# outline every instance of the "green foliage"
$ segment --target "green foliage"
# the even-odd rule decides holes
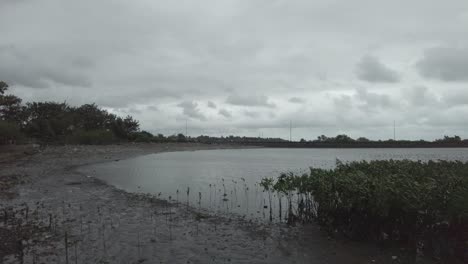
[[[142,131],[133,134],[134,140],[136,142],[146,142],[144,143],[152,142],[153,140],[153,135],[150,133],[146,131]]]
[[[70,144],[76,144],[95,145],[110,144],[118,142],[120,140],[110,131],[102,129],[98,130],[90,130],[88,131],[84,130],[78,131],[66,137],[65,143]]]
[[[8,84],[2,81],[0,81],[0,95],[4,95],[5,92],[8,88],[9,87]]]
[[[360,137],[355,140],[358,142],[369,142],[371,141],[367,138],[365,137]]]
[[[462,139],[458,136],[456,135],[452,137],[445,135],[443,139],[437,139],[436,142],[440,142],[457,143],[462,141]]]
[[[264,188],[264,190],[268,191],[272,189],[273,187],[274,179],[272,178],[263,178],[260,183],[260,186]]]
[[[9,141],[19,141],[24,139],[24,137],[21,132],[19,127],[14,123],[3,121],[0,120],[0,145],[9,143]]]
[[[94,104],[87,104],[77,107],[70,106],[66,103],[46,102],[31,102],[23,105],[21,99],[13,95],[4,94],[8,89],[8,85],[4,82],[0,82],[0,120],[15,124],[23,133],[29,137],[36,138],[42,141],[51,142],[61,142],[64,140],[70,143],[91,142],[86,144],[101,144],[104,142],[115,142],[115,137],[125,140],[135,140],[147,142],[148,138],[147,134],[143,136],[138,134],[139,128],[139,123],[130,116],[122,118],[110,113]]]
[[[355,141],[355,140],[348,136],[344,134],[340,135],[335,136],[337,137],[327,137],[324,135],[319,136],[316,141],[319,142],[325,142],[342,143],[350,143]]]
[[[110,114],[105,110],[101,109],[95,104],[85,104],[73,110],[73,115],[74,123],[77,129],[89,130],[104,129],[110,129],[112,125],[116,120],[116,115]]]
[[[45,102],[35,102],[27,104],[23,111],[23,113],[26,118],[24,122],[24,129],[25,133],[32,137],[47,141],[52,141],[58,137],[69,134],[68,129],[73,125],[74,121],[72,117],[72,110],[74,110],[65,103]]]
[[[293,191],[298,193],[298,200],[306,199],[304,207],[297,209],[299,215],[304,219],[314,219],[331,231],[340,230],[345,234],[356,239],[385,240],[412,243],[415,247],[417,242],[429,238],[433,240],[435,234],[440,235],[443,231],[448,236],[468,227],[468,163],[456,161],[433,161],[425,162],[404,160],[400,161],[390,160],[386,161],[363,161],[344,164],[338,161],[335,169],[329,170],[311,168],[309,174],[301,175],[296,175],[292,173],[282,174],[273,182],[269,179],[264,179],[261,184],[266,191],[272,189],[280,193],[287,193]],[[464,237],[461,241],[451,242],[461,244],[466,243],[468,238]]]
[[[138,121],[134,120],[131,116],[127,116],[127,117],[123,119],[119,117],[113,122],[111,124],[111,128],[115,135],[123,139],[131,139],[132,134],[136,133],[139,129],[139,125]]]
[[[22,100],[20,98],[13,95],[5,95],[5,93],[8,89],[8,85],[4,82],[0,81],[0,120],[2,120],[12,122],[16,122],[20,121],[19,117],[22,109],[21,104]]]

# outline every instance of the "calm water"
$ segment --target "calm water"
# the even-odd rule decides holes
[[[296,172],[307,171],[310,166],[322,168],[334,168],[336,159],[347,161],[383,159],[442,160],[457,160],[468,161],[468,149],[231,149],[229,150],[208,150],[164,153],[148,155],[121,161],[98,164],[85,168],[88,173],[118,188],[131,192],[149,193],[184,204],[188,203],[193,207],[199,207],[214,213],[233,214],[255,219],[269,218],[269,205],[268,196],[258,184],[263,177],[276,177],[282,172],[291,170]],[[271,206],[274,213],[275,221],[279,221],[278,216],[279,199],[275,195]]]

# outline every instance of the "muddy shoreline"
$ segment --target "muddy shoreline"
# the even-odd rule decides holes
[[[402,263],[400,257],[393,260],[392,256],[401,256],[403,252],[382,251],[376,246],[330,238],[315,225],[291,227],[250,222],[239,219],[213,216],[182,205],[171,204],[151,196],[126,193],[75,170],[78,166],[129,158],[141,155],[172,151],[188,151],[205,149],[236,148],[240,146],[230,146],[178,143],[174,144],[137,144],[102,146],[59,146],[40,149],[24,149],[3,151],[0,155],[0,212],[0,263],[68,263],[91,263],[374,263]]]

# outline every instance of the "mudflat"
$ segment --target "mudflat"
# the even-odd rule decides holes
[[[404,252],[381,250],[377,246],[330,237],[315,224],[291,226],[247,221],[241,218],[230,218],[218,216],[179,204],[168,202],[149,195],[127,193],[77,171],[77,167],[89,164],[119,160],[147,154],[171,151],[189,151],[205,149],[235,148],[231,146],[180,143],[166,144],[132,144],[101,146],[59,146],[45,147],[11,146],[0,149],[0,263],[375,263],[396,263],[405,261],[400,257]]]

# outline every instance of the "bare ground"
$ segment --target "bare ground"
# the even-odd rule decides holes
[[[169,151],[184,151],[233,147],[181,143],[177,144],[136,144],[105,146],[76,146],[48,147],[41,150],[23,146],[0,149],[0,263],[398,263],[407,262],[398,257],[404,252],[381,251],[375,246],[330,238],[315,225],[289,227],[285,226],[254,223],[243,220],[212,216],[181,205],[173,204],[148,196],[126,193],[75,170],[79,166],[128,158],[140,155]]]

